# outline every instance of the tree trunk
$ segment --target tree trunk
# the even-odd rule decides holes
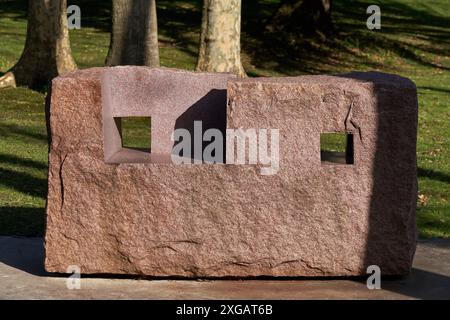
[[[113,0],[112,7],[112,27],[110,47],[106,61],[106,65],[110,66],[123,65],[136,65],[159,66],[158,30],[157,23],[157,16],[155,0]]]
[[[230,72],[242,77],[246,76],[244,69],[243,69],[240,57],[240,40],[241,18],[241,0],[204,0],[203,6],[202,27],[200,39],[199,55],[196,69],[199,71],[220,72]]]
[[[331,12],[332,4],[332,0],[305,0],[300,8],[309,18],[309,22],[312,28],[311,27],[310,31],[320,31],[325,32],[331,31],[332,27]]]
[[[26,41],[24,49],[21,57],[17,64],[6,74],[0,80],[0,85],[11,86],[20,85],[32,87],[36,87],[47,85],[51,79],[68,71],[76,69],[76,65],[72,57],[67,24],[67,4],[66,0],[29,0],[28,5],[28,20]]]

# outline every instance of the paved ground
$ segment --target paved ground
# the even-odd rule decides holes
[[[407,277],[391,279],[382,279],[382,290],[368,290],[362,279],[315,280],[225,280],[203,281],[181,280],[149,280],[94,278],[81,278],[81,290],[67,290],[65,277],[46,274],[43,268],[43,243],[41,238],[28,238],[0,237],[0,299],[450,299],[450,240],[438,239],[419,242],[412,273]]]

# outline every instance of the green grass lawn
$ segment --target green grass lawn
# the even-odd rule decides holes
[[[149,150],[151,149],[151,118],[143,117],[128,117],[120,119],[120,123],[122,136],[122,146],[126,148],[146,149]]]
[[[335,34],[327,39],[323,38],[304,39],[290,35],[264,35],[263,24],[277,7],[278,0],[260,0],[256,1],[243,1],[242,54],[244,66],[250,76],[273,76],[346,72],[354,70],[374,70],[399,74],[412,79],[417,84],[419,95],[419,124],[418,147],[419,188],[417,221],[421,237],[450,237],[450,13],[448,0],[377,0],[382,12],[382,30],[370,31],[365,27],[366,9],[372,2],[362,1],[334,0],[334,18],[336,29]],[[44,227],[44,212],[47,183],[47,143],[44,114],[44,103],[45,93],[23,88],[0,90],[0,234],[17,235],[42,235]],[[196,60],[201,14],[200,1],[189,0],[181,1],[158,0],[161,63],[165,66],[194,70]],[[79,4],[82,11],[82,29],[70,32],[73,55],[80,68],[103,65],[109,45],[109,1],[68,0],[70,4]],[[0,72],[6,72],[19,58],[25,41],[26,23],[26,0],[0,0]]]

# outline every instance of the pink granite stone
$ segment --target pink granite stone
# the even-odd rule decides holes
[[[103,127],[105,148],[105,161],[109,163],[119,163],[133,157],[139,159],[139,162],[170,162],[170,156],[174,142],[171,139],[171,134],[176,127],[188,128],[186,121],[203,121],[205,131],[211,127],[225,129],[226,115],[226,90],[227,80],[235,78],[232,74],[196,73],[170,69],[130,67],[107,68],[102,77]],[[151,117],[152,126],[151,131],[152,142],[151,151],[151,156],[145,160],[146,155],[132,150],[124,150],[121,144],[120,131],[114,119],[121,117]],[[195,119],[191,119],[191,114],[195,114]]]
[[[66,272],[69,265],[78,265],[85,274],[105,273],[156,276],[210,277],[233,276],[337,276],[364,275],[368,265],[379,265],[383,274],[405,274],[410,270],[416,242],[415,213],[417,181],[416,162],[417,99],[415,86],[411,81],[397,76],[375,73],[358,73],[336,76],[314,76],[236,80],[227,75],[216,75],[137,67],[119,67],[78,71],[55,79],[52,84],[49,117],[51,140],[49,160],[49,186],[45,243],[45,268],[51,272]],[[133,161],[124,157],[115,163],[111,163],[108,142],[106,122],[115,116],[152,115],[152,154],[170,154],[169,131],[182,117],[185,126],[197,118],[215,120],[221,126],[226,113],[227,128],[275,128],[280,130],[280,168],[275,175],[260,175],[260,165],[177,165],[167,161]],[[324,132],[352,132],[354,139],[354,164],[322,163],[320,157],[320,135]],[[207,103],[196,104],[213,90],[223,90],[228,80],[228,108],[220,95],[206,98]]]

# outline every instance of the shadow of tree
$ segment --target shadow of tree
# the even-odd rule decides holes
[[[45,219],[44,218],[45,208],[4,206],[0,208],[0,235],[38,236],[42,236],[44,232]],[[0,167],[0,185],[20,192],[26,195],[45,199],[47,192],[47,180],[42,178],[38,178],[29,174]],[[41,170],[47,170],[47,165],[48,164],[30,159],[20,158],[14,155],[4,154],[0,153],[0,163],[11,164],[19,166]]]
[[[0,235],[34,236],[41,236],[44,234],[45,218],[45,208],[21,207],[0,207]]]
[[[47,188],[47,180],[45,179],[35,177],[29,174],[2,168],[0,168],[0,185],[10,188],[28,195],[41,198],[46,200]]]
[[[110,32],[111,24],[111,6],[112,0],[93,1],[91,0],[68,0],[68,6],[72,5],[76,5],[80,7],[82,16],[82,27],[94,28],[104,32]]]
[[[37,276],[43,276],[48,275],[44,268],[44,242],[42,238],[5,237],[0,237],[0,262],[28,273]],[[16,208],[22,210],[27,208]],[[0,235],[2,229],[0,225]]]
[[[0,153],[0,163],[6,163],[18,165],[43,170],[47,170],[48,167],[47,163],[40,162],[34,160],[21,158],[10,154],[6,154]]]
[[[382,277],[381,285],[382,289],[404,295],[411,298],[418,299],[450,299],[450,277],[436,273],[416,268],[412,268],[411,273],[407,276],[388,276]],[[357,280],[357,282],[365,282],[366,279],[362,280]]]
[[[276,11],[276,3],[258,1],[252,4],[244,3],[243,8],[243,48],[249,55],[254,66],[265,69],[272,69],[283,74],[310,73],[325,73],[336,70],[337,67],[350,67],[355,65],[355,60],[350,63],[341,57],[346,56],[358,60],[369,68],[378,68],[384,65],[368,61],[365,51],[389,51],[420,65],[447,70],[448,68],[432,61],[428,61],[417,52],[424,51],[435,54],[448,55],[450,40],[450,22],[446,18],[434,15],[432,10],[427,10],[423,7],[416,8],[409,4],[390,1],[380,5],[382,9],[382,29],[378,31],[368,30],[365,24],[367,18],[366,9],[371,3],[359,0],[349,1],[333,1],[334,9],[333,18],[336,23],[336,33],[331,37],[310,37],[306,38],[301,35],[285,33],[270,33],[263,29],[270,16],[270,12]],[[401,34],[406,35],[411,41],[400,41],[392,37]],[[424,41],[417,41],[419,34]],[[259,10],[259,14],[254,13]]]
[[[166,38],[173,39],[174,42],[170,44],[177,46],[178,49],[192,56],[196,57],[198,53],[198,49],[201,21],[201,1],[192,0],[184,1],[162,1],[161,0],[157,2],[159,34]]]
[[[417,222],[421,227],[419,231],[421,236],[428,237],[432,234],[437,234],[448,235],[448,230],[450,230],[450,220],[443,219],[440,215],[436,215],[437,212],[445,212],[449,209],[445,206],[427,205],[429,206],[419,206],[417,209]]]
[[[27,19],[27,11],[28,1],[26,0],[0,0],[0,14],[4,14],[6,13],[10,15],[10,16],[14,16],[13,20],[20,20]]]
[[[1,135],[3,139],[4,138],[15,135],[19,135],[25,137],[43,141],[47,141],[47,135],[34,132],[31,131],[17,125],[11,124],[3,124],[0,128],[0,137]]]
[[[411,3],[397,2],[384,0],[379,3],[382,10],[382,29],[378,31],[371,31],[366,28],[366,9],[371,3],[367,0],[337,0],[333,2],[333,18],[335,22],[335,33],[330,37],[304,37],[300,35],[278,33],[272,34],[265,30],[265,24],[278,8],[279,1],[269,1],[256,0],[243,2],[242,13],[242,47],[249,64],[261,69],[270,69],[283,74],[292,75],[302,73],[332,73],[339,67],[350,67],[356,63],[342,59],[342,55],[356,59],[369,68],[376,69],[382,67],[382,63],[369,61],[365,55],[366,50],[385,50],[424,66],[448,70],[449,68],[421,56],[418,51],[444,55],[448,55],[450,43],[450,21],[444,17],[435,14],[426,3],[417,8]],[[201,1],[195,0],[174,1],[158,0],[157,4],[159,33],[162,46],[175,46],[181,51],[193,57],[198,56],[198,40],[201,23]],[[78,5],[82,10],[82,25],[109,33],[111,25],[111,0],[98,1],[82,0],[69,0],[68,4]],[[15,1],[3,0],[0,13],[14,14],[21,19],[26,19],[26,0]],[[407,42],[392,38],[401,34],[413,40]],[[257,72],[250,70],[249,76],[259,76]],[[356,46],[360,50],[353,50]]]
[[[193,56],[197,56],[197,50],[198,40],[192,33],[199,33],[201,21],[201,1],[192,0],[178,1],[167,1],[159,0],[157,3],[158,24],[160,37],[161,44],[177,45],[178,49]],[[72,4],[80,6],[82,13],[82,25],[88,27],[97,29],[104,32],[110,32],[111,28],[111,0],[100,1],[82,0],[69,0],[68,5]],[[20,13],[20,7],[16,10]],[[169,41],[164,39],[165,38],[169,39]]]
[[[438,88],[434,87],[422,86],[417,86],[418,90],[427,90],[440,92],[445,93],[450,93],[450,89]]]
[[[449,175],[445,173],[429,169],[420,168],[419,166],[418,171],[418,176],[421,177],[425,177],[434,180],[443,182],[448,183],[450,184],[450,175]]]

